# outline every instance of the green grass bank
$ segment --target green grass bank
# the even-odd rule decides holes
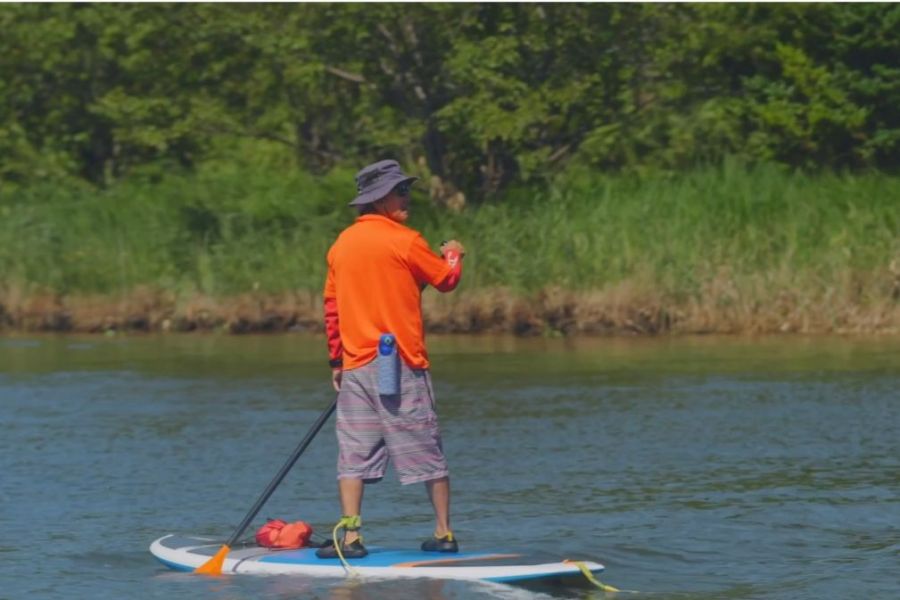
[[[450,296],[428,291],[423,301],[431,331],[470,332],[493,331],[552,334],[640,332],[897,332],[900,321],[900,178],[878,173],[809,175],[766,165],[751,168],[728,161],[721,166],[674,175],[612,176],[573,169],[549,184],[510,190],[504,196],[455,212],[433,205],[423,184],[415,197],[410,224],[435,243],[454,236],[468,248],[463,285]],[[223,329],[241,331],[318,328],[325,253],[338,232],[352,220],[353,172],[339,170],[321,178],[296,172],[211,165],[192,175],[127,181],[107,190],[60,184],[0,189],[0,324],[4,329],[103,331],[122,329],[157,330]]]

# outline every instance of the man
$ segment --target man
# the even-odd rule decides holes
[[[421,312],[421,292],[428,284],[445,293],[454,289],[460,280],[464,250],[456,240],[441,244],[442,258],[433,253],[420,233],[403,225],[408,218],[410,185],[418,178],[405,175],[395,160],[385,160],[365,167],[356,175],[357,197],[349,204],[356,206],[361,216],[339,235],[327,254],[328,270],[324,291],[325,320],[333,385],[338,392],[336,426],[339,449],[338,482],[344,532],[340,551],[345,558],[366,556],[359,530],[364,484],[381,481],[390,458],[402,484],[424,482],[435,513],[434,535],[422,544],[423,551],[458,552],[458,544],[450,528],[450,482],[435,411]],[[377,356],[379,340],[384,333],[394,335],[400,359],[400,394],[379,394]],[[321,558],[337,557],[337,550],[332,544],[316,551]]]

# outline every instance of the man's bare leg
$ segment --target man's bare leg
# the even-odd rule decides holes
[[[353,479],[338,479],[341,506],[343,515],[347,516],[360,515],[364,489],[364,484],[363,480]],[[343,544],[348,545],[359,538],[359,531],[345,531]]]
[[[450,486],[449,477],[444,477],[432,480],[426,482],[426,488],[435,513],[435,529],[434,536],[440,538],[451,532],[450,525]]]

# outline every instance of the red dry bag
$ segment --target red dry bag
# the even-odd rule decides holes
[[[313,532],[312,526],[302,520],[288,523],[280,519],[269,519],[264,525],[257,530],[255,537],[257,544],[263,547],[281,549],[293,549],[306,547]]]

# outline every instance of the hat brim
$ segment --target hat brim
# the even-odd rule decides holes
[[[364,193],[359,195],[350,202],[349,205],[356,206],[368,204],[381,199],[388,195],[395,187],[405,182],[412,183],[419,179],[398,173],[389,175],[385,180],[376,187]]]

